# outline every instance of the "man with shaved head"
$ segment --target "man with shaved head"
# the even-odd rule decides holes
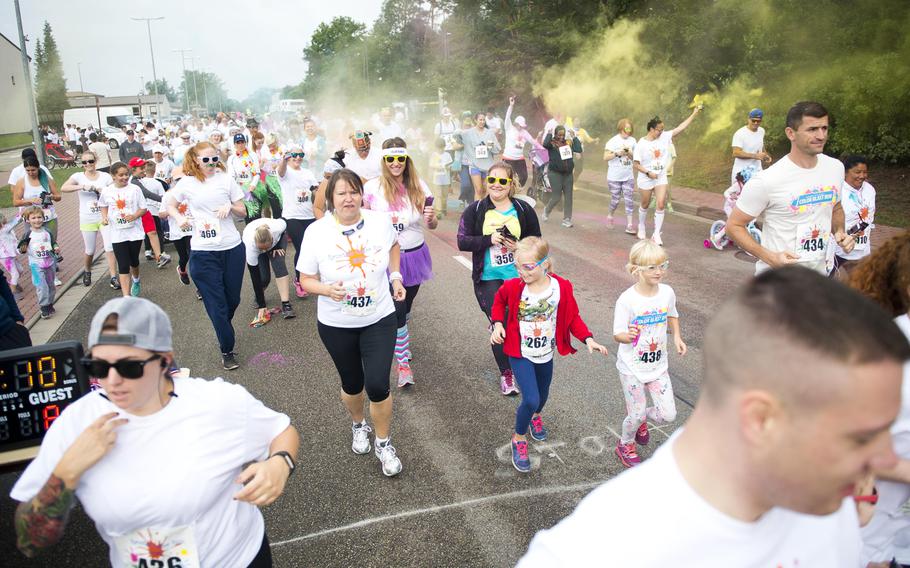
[[[903,363],[910,358],[910,344],[888,315],[870,301],[804,267],[789,267],[760,274],[720,308],[708,327],[703,345],[704,371],[701,396],[689,420],[648,461],[599,487],[583,500],[569,517],[535,537],[519,568],[607,566],[646,568],[667,567],[858,567],[860,560],[859,522],[851,496],[856,485],[872,472],[895,465],[889,429],[899,410]]]

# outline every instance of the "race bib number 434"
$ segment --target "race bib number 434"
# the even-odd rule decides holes
[[[829,237],[829,231],[816,225],[808,224],[798,225],[797,232],[798,239],[796,252],[802,261],[817,261],[825,258],[826,249]]]

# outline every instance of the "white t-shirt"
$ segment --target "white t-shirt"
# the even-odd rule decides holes
[[[175,165],[168,157],[164,157],[161,162],[154,161],[156,167],[154,175],[155,178],[166,180],[170,179]]]
[[[639,139],[634,148],[633,155],[633,160],[638,161],[643,168],[660,176],[665,176],[670,160],[672,137],[672,131],[664,131],[656,140],[649,140],[646,136]],[[647,184],[651,182],[647,175],[640,172],[638,173],[638,184]]]
[[[286,220],[280,219],[261,218],[248,223],[244,229],[242,236],[246,255],[246,263],[250,266],[259,266],[259,257],[266,251],[261,251],[256,245],[255,238],[255,234],[260,226],[267,225],[272,239],[269,249],[277,245],[282,237],[287,227]]]
[[[144,540],[137,537],[151,531],[157,542],[166,541],[163,566],[193,566],[246,567],[256,555],[263,539],[264,521],[258,507],[232,498],[243,486],[234,482],[244,463],[267,458],[270,442],[290,425],[288,416],[268,409],[241,386],[216,380],[176,378],[174,388],[176,394],[163,409],[149,416],[132,416],[104,398],[101,391],[91,392],[68,406],[48,430],[36,459],[29,465],[11,491],[12,498],[23,502],[35,498],[64,453],[91,422],[106,413],[117,412],[129,422],[117,428],[117,439],[111,451],[83,475],[74,493],[110,548],[110,564],[116,568],[140,565],[129,561],[129,551],[145,556],[147,566],[151,566]],[[199,564],[190,564],[181,553],[181,548],[198,556]],[[181,558],[171,565],[166,559]]]
[[[573,513],[552,528],[537,533],[517,568],[578,568],[610,566],[644,568],[759,568],[796,567],[855,568],[859,567],[859,524],[852,498],[845,498],[838,512],[824,516],[802,514],[774,507],[753,523],[732,518],[714,508],[695,492],[682,475],[672,450],[677,436],[673,436],[656,451],[652,458],[600,486],[581,501]]]
[[[360,158],[355,150],[347,150],[344,160],[345,166],[355,172],[363,179],[368,181],[381,176],[381,150],[372,145],[370,151],[365,159]]]
[[[826,253],[831,241],[831,221],[833,208],[840,198],[841,185],[844,180],[844,166],[840,161],[819,153],[816,167],[808,169],[799,167],[786,156],[767,169],[756,174],[746,183],[735,207],[752,217],[765,216],[761,236],[762,246],[772,251],[791,251],[800,255],[800,262],[807,267],[826,275]],[[768,269],[768,265],[760,260],[756,263],[756,274]]]
[[[619,182],[630,180],[633,178],[633,159],[626,156],[616,156],[608,161],[608,171],[607,180]],[[623,138],[619,133],[607,141],[605,145],[605,150],[617,154],[626,149],[630,150],[634,153],[636,142],[634,138],[630,136]]]
[[[109,167],[112,163],[110,148],[106,143],[99,141],[89,143],[88,148],[96,157],[96,169],[107,167]]]
[[[378,142],[380,146],[387,139],[398,137],[403,137],[403,131],[399,124],[393,121],[387,124],[380,122],[377,125],[379,132],[378,136],[374,138],[374,143]]]
[[[364,184],[364,206],[372,210],[386,214],[398,236],[398,240],[402,251],[413,249],[422,245],[425,241],[424,232],[424,223],[422,210],[416,209],[412,203],[408,200],[406,195],[401,196],[403,203],[398,203],[393,207],[385,198],[380,179],[376,178]],[[418,180],[425,198],[433,196],[428,187],[422,180]]]
[[[437,138],[441,138],[446,142],[445,151],[452,151],[452,137],[456,130],[458,130],[458,126],[455,120],[451,118],[447,119],[441,119],[434,127],[434,134]]]
[[[639,327],[639,335],[635,343],[619,344],[616,366],[620,373],[634,376],[641,382],[650,382],[668,373],[668,352],[667,345],[669,316],[678,318],[675,294],[671,286],[660,283],[655,297],[648,297],[641,294],[633,286],[624,291],[617,300],[614,313],[613,334],[627,332],[631,324]]]
[[[108,208],[108,217],[111,243],[117,243],[130,241],[143,240],[145,235],[140,217],[130,222],[125,220],[123,216],[135,214],[138,210],[147,208],[147,203],[139,187],[129,182],[125,187],[119,188],[112,184],[103,189],[99,201],[99,206]]]
[[[241,242],[241,236],[234,223],[233,213],[222,219],[218,219],[216,210],[243,198],[243,192],[239,185],[225,173],[220,171],[203,183],[192,176],[185,176],[169,193],[170,198],[176,202],[187,201],[193,220],[193,234],[190,244],[193,251],[222,251],[232,249]]]
[[[161,182],[158,179],[145,177],[138,180],[148,191],[157,195],[163,197],[165,190]],[[157,216],[161,208],[161,202],[157,202],[151,199],[147,199],[147,209],[153,216]]]
[[[361,222],[352,226],[340,225],[333,214],[329,213],[309,226],[304,235],[296,269],[303,274],[319,275],[321,282],[328,284],[342,282],[347,291],[347,296],[339,303],[324,295],[318,297],[317,320],[325,325],[344,328],[359,328],[368,326],[395,312],[387,272],[390,248],[396,243],[397,234],[389,222],[386,214],[363,209]]]
[[[92,191],[87,190],[87,188],[96,188],[100,191],[106,187],[114,183],[110,175],[104,172],[97,172],[98,176],[94,181],[88,179],[84,172],[77,172],[70,178],[85,189],[77,191],[80,206],[79,211],[80,224],[92,224],[101,222],[101,213],[99,201],[101,196]]]
[[[24,165],[20,163],[20,164],[13,168],[13,169],[10,173],[8,183],[11,187],[15,185],[19,180],[25,178],[26,174]],[[47,175],[49,179],[53,179],[51,172],[44,166],[39,166]]]
[[[523,288],[517,314],[521,339],[521,353],[522,357],[534,363],[545,363],[551,360],[556,349],[556,322],[557,310],[560,299],[559,285],[555,278],[548,277],[550,286],[542,292],[537,294],[530,291],[527,285]]]
[[[763,127],[760,127],[754,132],[746,126],[742,126],[735,133],[732,139],[731,147],[740,147],[744,152],[751,153],[757,153],[763,150],[765,131]],[[733,168],[731,174],[731,180],[735,180],[736,174],[748,167],[752,167],[755,172],[762,171],[762,160],[752,159],[734,158]]]
[[[853,250],[849,253],[844,252],[840,245],[835,243],[837,255],[848,260],[860,260],[871,253],[871,232],[874,226],[874,219],[876,203],[876,192],[873,186],[867,182],[863,182],[861,188],[857,190],[844,181],[841,187],[841,199],[845,217],[845,229],[848,230],[863,221],[869,224],[864,230],[853,235],[855,244]]]
[[[259,161],[256,153],[249,151],[245,151],[243,155],[239,155],[235,152],[231,153],[227,161],[227,172],[241,187],[246,188],[259,176]]]
[[[303,220],[315,218],[312,195],[319,183],[311,172],[306,168],[295,169],[289,166],[285,170],[284,178],[279,176],[279,183],[282,193],[282,217],[286,219],[298,219]]]

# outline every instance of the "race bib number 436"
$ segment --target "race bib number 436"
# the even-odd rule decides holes
[[[141,529],[115,539],[115,547],[121,565],[138,568],[200,568],[198,553],[192,527],[178,527],[161,529],[155,528]]]

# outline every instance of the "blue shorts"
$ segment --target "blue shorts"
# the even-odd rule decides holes
[[[474,175],[479,175],[482,177],[486,176],[487,172],[487,170],[482,170],[472,166],[470,167],[469,168],[469,174],[473,176]]]

